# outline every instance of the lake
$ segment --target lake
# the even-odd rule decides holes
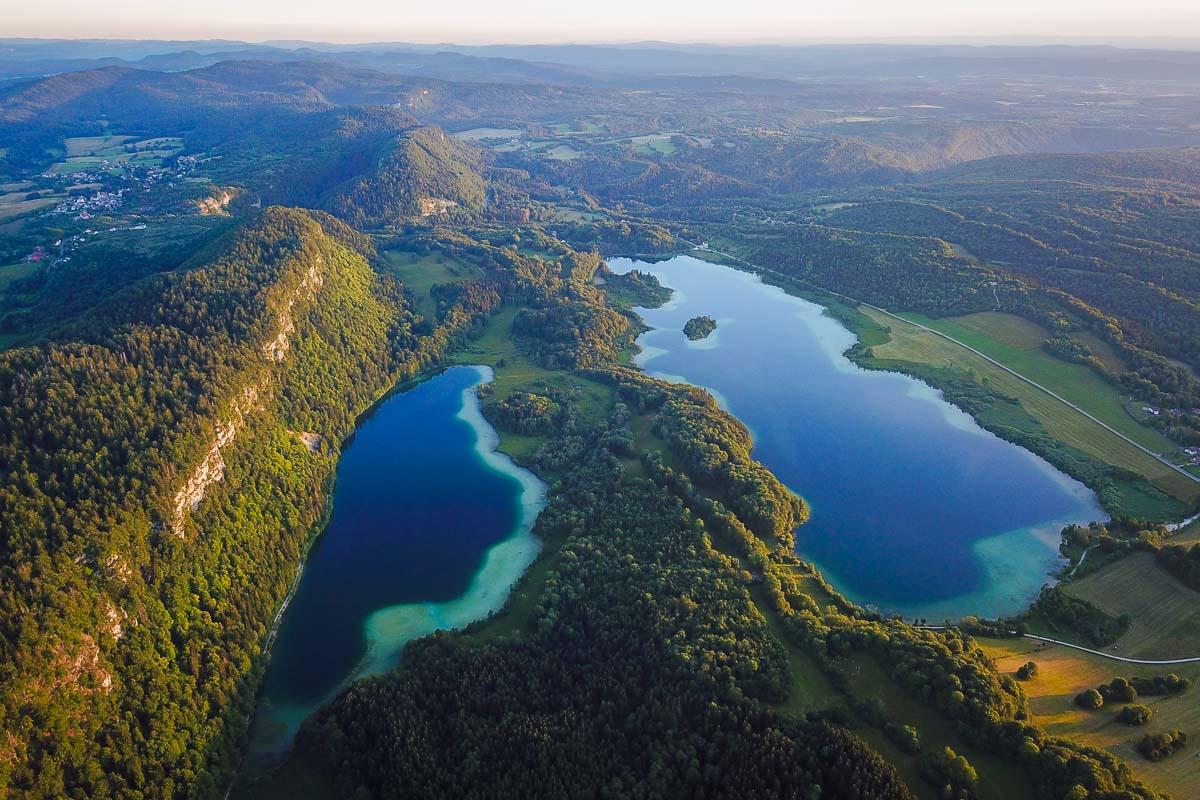
[[[843,355],[857,339],[818,305],[789,295],[748,273],[683,255],[656,264],[617,258],[607,262],[615,273],[636,269],[653,274],[675,292],[670,302],[660,309],[638,309],[652,330],[640,336],[638,363],[655,376],[705,387],[753,432],[755,456],[812,506],[812,519],[797,531],[797,550],[851,600],[883,610],[938,620],[975,614],[993,617],[1022,611],[1062,562],[1058,554],[1059,532],[1064,525],[1107,519],[1092,492],[1033,454],[987,432],[928,385],[902,374],[861,369]],[[705,340],[689,341],[681,331],[688,318],[709,314],[719,325]]]
[[[297,591],[284,613],[261,694],[250,747],[254,755],[281,753],[287,747],[300,723],[353,679],[383,672],[396,664],[405,643],[438,630],[461,627],[502,607],[514,583],[534,560],[541,546],[531,530],[544,501],[545,485],[496,450],[498,437],[480,413],[475,387],[492,379],[490,367],[458,366],[386,399],[364,418],[340,457],[329,525],[311,549]]]

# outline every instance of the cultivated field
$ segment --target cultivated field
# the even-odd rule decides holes
[[[1200,593],[1188,588],[1157,566],[1152,553],[1134,553],[1083,578],[1065,584],[1064,589],[1069,594],[1089,602],[1114,617],[1127,613],[1132,619],[1132,628],[1115,644],[1105,650],[1121,656],[1154,659],[1162,659],[1200,656]]]
[[[54,206],[62,199],[62,195],[53,195],[31,200],[19,200],[0,204],[0,221],[10,220],[45,208]]]
[[[875,358],[926,364],[938,367],[954,367],[974,374],[977,380],[1007,396],[1012,397],[1055,438],[1112,465],[1141,474],[1164,492],[1190,503],[1200,497],[1200,484],[1191,481],[1050,395],[953,342],[862,305],[858,309],[879,324],[890,329],[890,342],[873,346]],[[1060,394],[1150,449],[1168,453],[1178,446],[1156,432],[1135,423],[1120,407],[1120,396],[1112,387],[1084,366],[1065,363],[1038,351],[1024,351],[1004,344],[964,326],[945,321],[938,323],[947,333]]]
[[[66,159],[54,164],[49,171],[54,174],[69,174],[90,170],[114,170],[126,164],[136,164],[146,166],[160,166],[163,160],[182,149],[183,141],[178,137],[158,137],[134,141],[136,137],[124,135],[73,137],[65,139]]]
[[[1114,677],[1153,676],[1173,673],[1196,680],[1200,678],[1200,663],[1158,668],[1124,664],[1060,646],[1041,644],[1029,639],[993,639],[979,638],[979,642],[1002,673],[1013,674],[1019,666],[1032,659],[1038,666],[1040,672],[1034,680],[1021,682],[1037,721],[1051,734],[1069,736],[1091,745],[1109,749],[1127,763],[1138,778],[1157,790],[1166,792],[1178,800],[1197,798],[1197,776],[1200,769],[1199,745],[1192,744],[1200,735],[1200,703],[1197,699],[1198,686],[1178,696],[1142,696],[1136,701],[1150,707],[1155,712],[1149,724],[1142,728],[1129,727],[1115,721],[1122,704],[1086,712],[1075,705],[1073,699],[1079,692],[1111,681]],[[1146,732],[1159,732],[1179,727],[1188,734],[1190,742],[1187,749],[1162,762],[1150,763],[1135,750],[1135,742]]]

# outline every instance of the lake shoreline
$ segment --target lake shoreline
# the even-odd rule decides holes
[[[477,390],[494,379],[494,372],[487,366],[444,364],[399,383],[385,391],[357,417],[354,430],[343,439],[326,488],[326,511],[305,549],[295,579],[274,620],[263,656],[268,663],[256,699],[244,760],[266,768],[286,755],[296,731],[305,719],[358,679],[390,669],[398,662],[399,653],[408,642],[441,629],[461,628],[502,608],[513,587],[539,554],[542,544],[532,532],[538,515],[544,506],[547,487],[534,474],[497,450],[499,435],[483,416]],[[276,640],[312,562],[310,557],[321,540],[331,532],[340,467],[359,433],[388,402],[441,377],[454,370],[474,370],[474,380],[459,393],[459,407],[453,417],[470,428],[473,440],[470,456],[485,469],[518,485],[513,523],[505,536],[482,551],[478,565],[463,593],[449,600],[407,603],[379,608],[361,621],[368,645],[349,673],[317,701],[299,706],[272,704],[265,675],[273,663]],[[414,627],[403,624],[415,614],[423,617]]]
[[[851,357],[859,345],[858,335],[827,307],[808,296],[799,297],[773,282],[763,280],[759,272],[696,260],[714,270],[728,270],[725,278],[702,277],[689,266],[629,262],[627,267],[655,274],[664,285],[676,290],[669,303],[658,309],[635,309],[653,330],[637,339],[641,351],[635,359],[638,366],[660,378],[684,382],[703,388],[718,397],[721,407],[733,414],[750,431],[755,443],[755,456],[812,504],[814,520],[798,530],[798,550],[801,556],[826,572],[840,592],[856,604],[911,616],[959,618],[972,615],[999,616],[1021,612],[1036,597],[1041,588],[1052,580],[1063,564],[1057,545],[1060,526],[1104,518],[1091,490],[1059,470],[1045,458],[988,430],[930,383],[899,371],[871,369]],[[866,586],[843,576],[844,562],[829,562],[817,552],[809,551],[801,536],[838,537],[848,524],[857,534],[890,529],[888,522],[881,528],[868,524],[836,520],[838,504],[828,505],[830,486],[818,487],[810,478],[798,478],[812,468],[811,462],[834,458],[870,462],[874,457],[861,441],[847,452],[844,445],[858,435],[848,432],[852,439],[825,443],[826,449],[813,451],[798,468],[794,454],[779,461],[780,447],[802,447],[803,435],[792,445],[780,445],[779,437],[795,436],[795,427],[775,418],[796,416],[807,418],[816,413],[820,421],[810,425],[832,424],[838,430],[858,431],[853,411],[811,406],[814,396],[803,397],[770,389],[740,388],[731,400],[725,393],[756,382],[761,370],[771,370],[778,380],[788,381],[787,371],[808,372],[813,365],[795,360],[779,362],[783,352],[792,352],[782,339],[810,339],[806,358],[811,358],[813,350],[819,349],[828,363],[809,378],[820,383],[822,370],[840,373],[847,385],[842,391],[880,391],[869,382],[857,387],[858,376],[883,375],[903,382],[876,381],[874,386],[898,386],[903,403],[873,410],[875,416],[903,415],[916,412],[925,417],[935,413],[940,419],[930,431],[948,428],[959,429],[957,451],[962,455],[964,449],[1008,453],[1000,460],[1024,476],[1012,479],[1015,485],[1039,486],[1043,497],[1059,497],[1057,510],[1039,518],[1025,513],[1026,521],[1010,526],[999,524],[1002,519],[1019,520],[1023,514],[990,512],[995,519],[980,526],[966,521],[972,519],[968,500],[959,497],[957,515],[945,524],[962,533],[957,548],[969,547],[971,564],[978,578],[968,579],[956,569],[946,572],[955,557],[921,549],[932,546],[914,541],[905,557],[915,562],[929,558],[946,561],[946,567],[929,566],[908,570],[913,574],[943,575],[925,584],[909,581],[893,601],[860,589]],[[745,324],[754,327],[756,321],[747,316],[778,316],[769,337],[758,345],[751,344],[763,333],[747,332],[728,346],[734,348],[726,358],[755,361],[752,369],[733,368],[735,372],[721,378],[721,366],[704,366],[697,351],[706,351],[720,363],[723,341],[715,346],[688,341],[675,330],[675,318],[704,313],[723,319],[734,312],[721,308],[723,296],[741,294],[742,312],[741,324],[728,326],[729,333],[741,332]],[[867,571],[886,574],[871,567],[869,559],[845,571],[850,573]],[[849,487],[870,493],[867,484],[857,488],[849,477],[840,483],[840,494]],[[795,333],[795,322],[785,322],[790,313],[803,322],[802,333]],[[975,491],[993,481],[981,476],[968,489]],[[928,460],[913,453],[912,457],[900,453],[898,464],[916,456],[929,470]],[[989,503],[995,508],[1001,488],[992,488]],[[963,443],[963,435],[983,437],[978,444]],[[755,393],[772,396],[766,412],[762,398],[755,400]],[[758,305],[753,312],[747,312],[746,302]],[[675,281],[665,275],[676,269]],[[860,433],[872,437],[869,426]],[[613,269],[614,273],[624,271],[622,264]],[[837,327],[836,335],[831,335],[830,326]],[[768,353],[780,349],[779,357]],[[772,419],[764,429],[759,425]],[[681,279],[686,285],[673,285]],[[887,545],[878,547],[881,554]]]

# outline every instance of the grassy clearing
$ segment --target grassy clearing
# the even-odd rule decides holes
[[[1200,519],[1186,526],[1174,534],[1171,539],[1171,544],[1191,544],[1200,543]]]
[[[525,130],[513,128],[480,127],[454,133],[453,136],[461,140],[474,142],[483,140],[520,138],[525,135]]]
[[[437,252],[425,255],[404,251],[392,250],[383,254],[392,272],[415,298],[418,312],[430,319],[436,318],[436,303],[430,291],[434,285],[480,278],[484,275],[477,266],[464,263],[443,253]]]
[[[546,156],[553,160],[573,160],[582,157],[583,153],[566,144],[562,144],[553,147],[546,151]]]
[[[594,211],[590,210],[561,205],[555,205],[555,221],[570,222],[590,222],[604,220],[604,215]]]
[[[1156,565],[1153,554],[1138,552],[1121,559],[1081,579],[1067,583],[1064,588],[1068,594],[1087,601],[1114,617],[1126,614],[1132,618],[1132,627],[1113,646],[1105,649],[1123,656],[1156,659],[1200,656],[1200,593],[1188,588]]]
[[[1017,316],[999,312],[982,312],[952,318],[954,323],[1001,343],[1024,351],[1037,350],[1048,335],[1041,326]]]
[[[57,204],[62,199],[60,195],[30,200],[24,200],[17,202],[0,205],[0,221],[14,219]]]
[[[832,708],[843,704],[843,698],[831,684],[814,659],[810,655],[794,645],[784,631],[777,617],[770,609],[770,604],[760,583],[751,589],[752,599],[765,620],[770,633],[784,648],[787,654],[791,679],[788,698],[776,706],[781,711],[795,715]]]
[[[88,155],[104,149],[119,145],[136,137],[126,135],[104,135],[100,136],[69,137],[65,141],[66,155],[70,157]]]
[[[33,274],[39,269],[38,265],[30,263],[19,263],[6,266],[0,266],[0,292],[4,292],[13,281],[26,277]]]
[[[500,611],[485,621],[463,633],[465,638],[483,642],[509,638],[515,634],[532,632],[534,621],[534,611],[549,576],[556,571],[560,562],[560,542],[547,542],[543,551],[513,588],[507,603]]]
[[[860,306],[859,311],[890,331],[889,342],[873,346],[875,358],[960,369],[978,382],[1019,401],[1023,409],[1043,426],[1051,436],[1100,460],[1142,475],[1165,493],[1191,504],[1200,496],[1199,486],[1053,397],[955,343],[914,326],[907,325],[870,308]],[[1176,446],[1160,434],[1136,423],[1124,413],[1118,392],[1084,366],[1064,363],[1039,351],[1024,351],[1002,344],[968,328],[942,321],[939,328],[1034,380],[1042,383],[1078,405],[1153,450],[1170,453]]]
[[[566,391],[579,390],[576,409],[580,417],[587,419],[601,419],[607,414],[615,400],[615,391],[612,387],[575,373],[547,369],[532,362],[521,350],[511,332],[514,319],[520,309],[514,306],[504,306],[494,313],[479,335],[453,357],[453,363],[486,365],[492,367],[496,375],[492,387],[495,399],[503,399],[514,391],[540,387]],[[524,461],[543,440],[541,436],[530,436],[500,430],[500,449],[519,462]]]
[[[1032,797],[1034,793],[1023,770],[1001,760],[995,756],[967,745],[947,722],[933,711],[917,702],[904,690],[897,686],[884,669],[866,653],[852,657],[848,672],[852,695],[863,698],[877,698],[886,706],[888,718],[897,724],[913,726],[919,731],[923,752],[936,752],[948,746],[967,758],[979,773],[978,797],[982,800],[1009,800],[1021,797]],[[864,725],[857,732],[888,755],[910,787],[924,796],[934,796],[916,773],[917,756],[905,754],[890,744],[881,733]]]
[[[1200,678],[1200,663],[1158,668],[1120,663],[1060,646],[1043,646],[1030,639],[994,639],[980,638],[979,642],[1002,673],[1014,674],[1018,667],[1032,659],[1039,667],[1038,677],[1021,685],[1030,702],[1036,721],[1051,734],[1071,737],[1090,745],[1108,749],[1125,761],[1136,776],[1154,789],[1168,793],[1179,800],[1196,797],[1197,749],[1194,745],[1173,757],[1158,763],[1149,762],[1136,752],[1134,745],[1143,733],[1179,728],[1192,738],[1200,735],[1200,704],[1196,698],[1197,686],[1179,696],[1142,696],[1137,700],[1153,709],[1154,715],[1149,725],[1143,728],[1131,728],[1115,721],[1120,704],[1094,711],[1085,711],[1074,705],[1073,698],[1081,691],[1111,681],[1114,676],[1149,677],[1173,673],[1196,680]]]
[[[630,140],[637,150],[644,155],[672,155],[676,150],[676,146],[671,140],[672,134],[661,133],[634,137]]]
[[[1091,332],[1086,331],[1072,334],[1072,338],[1086,345],[1093,353],[1103,366],[1106,373],[1115,377],[1126,371],[1128,367],[1124,360],[1111,345]]]
[[[987,312],[958,318],[935,320],[912,314],[902,315],[921,324],[942,332],[1004,364],[1029,379],[1045,386],[1145,447],[1160,453],[1172,452],[1179,446],[1155,430],[1139,424],[1126,413],[1120,392],[1108,382],[1084,365],[1065,362],[1046,353],[1039,347],[1044,335],[1039,327],[1020,318],[1004,314]]]

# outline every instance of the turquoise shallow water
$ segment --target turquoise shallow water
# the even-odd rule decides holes
[[[974,614],[993,616],[1015,613],[1027,605],[1061,562],[1057,552],[1059,532],[1066,524],[1106,518],[1091,491],[1034,455],[991,434],[925,384],[902,374],[863,370],[841,355],[856,342],[854,335],[815,304],[791,296],[748,273],[684,256],[653,264],[613,258],[608,264],[617,273],[633,268],[652,273],[676,292],[663,308],[639,311],[653,330],[641,336],[639,363],[653,375],[703,386],[753,431],[756,457],[812,504],[812,520],[797,532],[797,548],[851,599],[880,609],[936,619]],[[706,339],[691,343],[681,332],[685,321],[703,313],[718,319],[718,329]]]
[[[481,416],[474,388],[493,377],[487,367],[454,367],[407,391],[390,396],[362,421],[340,459],[329,526],[312,548],[298,590],[284,614],[254,724],[251,750],[261,756],[284,750],[303,719],[353,679],[383,672],[396,664],[405,643],[438,630],[461,627],[502,607],[514,583],[536,557],[541,545],[531,530],[544,501],[544,484],[496,451],[497,435]]]

